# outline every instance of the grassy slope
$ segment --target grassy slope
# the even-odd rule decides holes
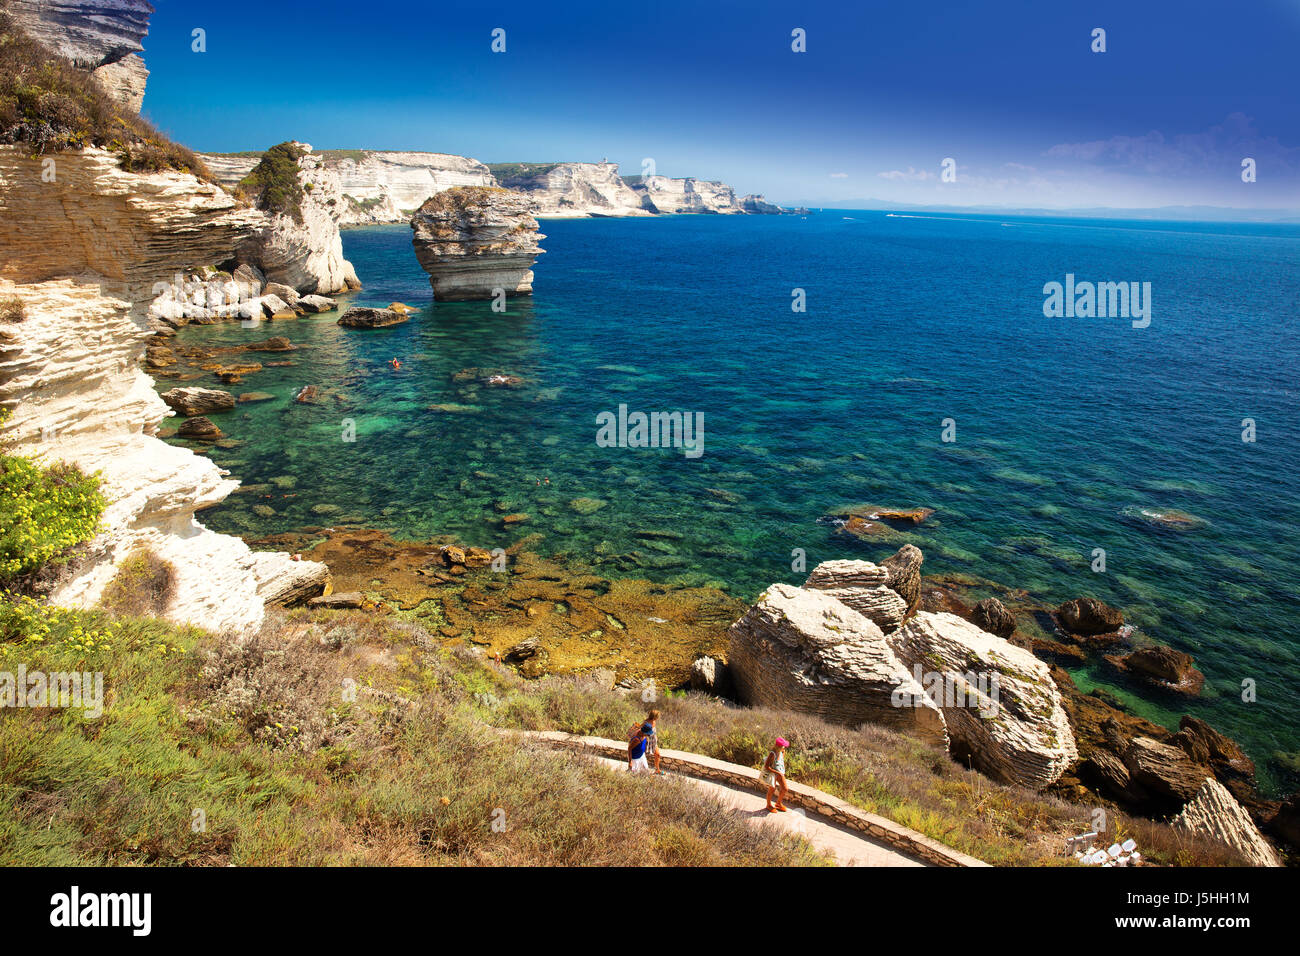
[[[74,710],[0,710],[0,864],[533,864],[537,865],[824,864],[801,840],[768,838],[681,780],[631,778],[560,755],[512,744],[482,722],[483,703],[508,693],[501,676],[468,654],[443,651],[420,630],[351,614],[316,623],[299,613],[280,621],[244,647],[150,621],[129,621],[101,640],[85,637],[103,629],[104,615],[68,614],[38,643],[0,639],[0,670],[103,670],[106,710],[94,721]],[[345,677],[361,689],[353,703],[344,699]],[[205,827],[193,826],[196,808],[205,814]]]
[[[807,864],[825,862],[793,838],[773,842],[681,780],[632,778],[499,736],[490,725],[558,729],[620,738],[642,714],[642,702],[591,678],[526,681],[463,648],[445,648],[422,629],[384,616],[354,612],[292,612],[244,646],[148,620],[126,620],[104,638],[106,614],[64,613],[39,644],[0,628],[0,670],[103,670],[106,710],[97,721],[73,711],[21,709],[0,712],[0,864],[195,864]],[[792,739],[790,774],[994,863],[1059,864],[1063,835],[1080,831],[1087,809],[993,783],[910,739],[878,728],[851,732],[805,716],[733,707],[695,694],[661,698],[663,744],[757,767],[777,731]],[[1116,838],[1133,835],[1154,861],[1205,864],[1232,862],[1230,854],[1159,825],[1115,815]],[[206,814],[205,828],[191,826],[196,808]],[[357,682],[355,701],[346,700],[347,680]],[[504,833],[492,830],[494,815],[505,820]]]

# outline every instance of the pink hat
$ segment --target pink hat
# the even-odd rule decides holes
[[[775,742],[777,746],[789,748],[789,742],[782,737],[777,737]]]

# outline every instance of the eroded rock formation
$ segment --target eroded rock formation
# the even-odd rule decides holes
[[[1237,850],[1254,865],[1270,867],[1281,866],[1274,851],[1255,825],[1250,816],[1224,787],[1212,778],[1206,778],[1200,788],[1179,814],[1171,821],[1174,826],[1211,837]]]
[[[544,251],[538,247],[542,237],[529,200],[521,194],[500,188],[455,187],[428,199],[412,218],[413,242],[418,261],[429,275],[436,301],[489,299],[503,292],[506,296],[532,294],[533,262]]]
[[[109,505],[87,558],[50,597],[57,604],[93,607],[122,559],[144,546],[177,568],[176,596],[164,614],[172,620],[196,622],[214,630],[241,630],[261,624],[266,599],[323,589],[328,573],[326,566],[276,553],[254,554],[242,540],[209,531],[196,521],[196,513],[224,499],[237,485],[208,459],[155,438],[159,422],[170,413],[140,365],[151,328],[148,312],[158,285],[185,271],[228,259],[236,243],[260,226],[262,213],[242,207],[224,190],[183,173],[129,174],[120,169],[116,155],[100,149],[58,153],[56,182],[42,182],[40,162],[21,148],[0,146],[0,297],[21,299],[27,318],[5,326],[0,344],[0,403],[14,414],[2,431],[15,452],[70,462],[89,472],[99,472]]]
[[[361,284],[351,263],[344,258],[338,220],[344,201],[338,178],[313,152],[307,143],[288,144],[297,162],[297,194],[292,209],[267,209],[269,221],[237,249],[238,260],[257,264],[269,282],[283,284],[302,294],[326,294],[359,289]]]
[[[602,163],[503,164],[490,167],[501,186],[524,193],[533,201],[537,215],[548,217],[636,216],[652,215],[653,211],[644,207],[640,196],[619,176],[617,163]]]
[[[138,114],[142,104],[148,72],[140,53],[154,7],[144,0],[9,0],[9,12],[28,35],[93,76],[103,90],[125,109]]]
[[[629,177],[629,185],[639,198],[643,208],[657,214],[703,213],[722,214],[742,214],[747,212],[731,187],[718,181],[704,181],[691,178],[674,179],[656,175],[640,177]]]
[[[921,675],[928,694],[944,715],[954,757],[998,780],[1041,790],[1057,780],[1079,756],[1060,692],[1052,680],[1048,666],[1031,653],[952,614],[921,612],[917,613],[886,640],[901,661]]]
[[[1030,652],[953,614],[919,611],[921,551],[907,544],[879,565],[864,561],[828,561],[817,566],[802,589],[774,584],[731,630],[729,663],[741,701],[812,712],[840,723],[874,722],[911,729],[927,739],[948,741],[953,756],[998,780],[1042,790],[1057,780],[1079,757],[1064,700],[1047,666]],[[881,683],[896,680],[887,696]]]
[[[840,724],[876,723],[911,732],[931,744],[947,746],[943,715],[885,642],[884,634],[871,620],[822,591],[774,583],[731,629],[728,665],[741,702],[812,713]]]

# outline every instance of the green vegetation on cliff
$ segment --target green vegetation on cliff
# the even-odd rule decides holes
[[[558,167],[560,163],[500,163],[496,164],[488,164],[488,168],[497,180],[504,183],[511,180],[526,179],[542,176]]]
[[[4,3],[0,1],[0,143],[25,144],[38,155],[98,145],[118,153],[123,168],[134,173],[174,169],[210,179],[206,168],[191,151],[169,140],[141,117],[122,110],[98,85],[90,75],[57,56],[19,29],[9,14]]]
[[[0,585],[50,566],[66,562],[75,546],[95,536],[106,503],[99,491],[99,478],[86,475],[75,467],[60,463],[47,466],[29,458],[7,454],[0,450]],[[8,417],[4,410],[0,410],[0,424]]]
[[[284,142],[270,148],[262,156],[261,160],[236,187],[237,194],[269,213],[288,215],[297,222],[302,222],[301,202],[305,192],[299,177],[299,161],[306,153],[294,142]]]

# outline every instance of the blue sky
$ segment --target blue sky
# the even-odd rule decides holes
[[[1117,2],[1018,0],[994,3],[683,2],[668,0],[642,4],[504,2],[232,0],[217,4],[157,0],[144,55],[151,72],[143,112],[158,125],[193,148],[214,152],[262,148],[293,137],[323,148],[419,149],[470,155],[486,162],[612,159],[633,174],[651,157],[659,174],[721,180],[777,201],[840,205],[870,198],[909,203],[1146,207],[1177,204],[1300,209],[1300,0],[1152,0]],[[1257,182],[1241,182],[1241,160],[1257,160]],[[806,30],[807,53],[791,51],[791,30]],[[506,53],[491,52],[492,29],[506,30]],[[1091,52],[1092,30],[1106,29],[1106,53]],[[956,159],[957,182],[941,181],[941,162]],[[206,30],[206,53],[191,51],[193,29]]]

